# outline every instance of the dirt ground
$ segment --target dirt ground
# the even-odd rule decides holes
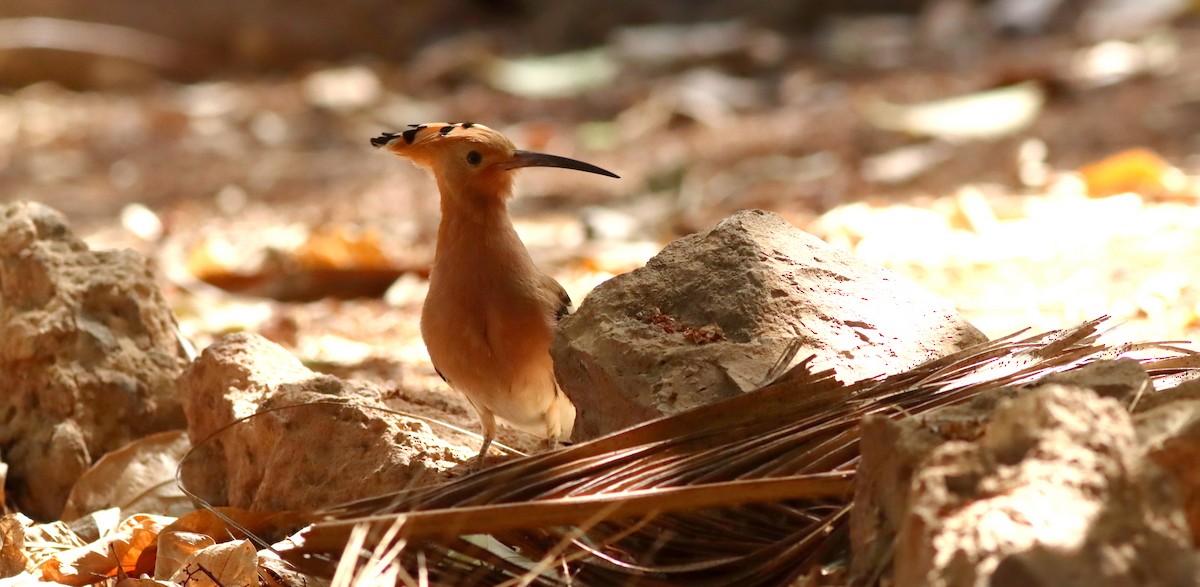
[[[1063,33],[1024,38],[954,35],[943,44],[912,41],[898,22],[863,17],[827,30],[821,45],[746,23],[631,29],[592,49],[543,59],[494,54],[485,36],[449,35],[402,62],[366,57],[267,73],[236,72],[193,83],[155,80],[132,89],[78,91],[46,81],[0,93],[0,195],[9,200],[38,200],[64,211],[95,247],[134,247],[157,260],[165,290],[186,334],[201,347],[224,332],[250,329],[285,345],[316,369],[376,381],[404,408],[475,430],[472,408],[444,387],[428,362],[416,325],[438,217],[437,192],[425,172],[370,148],[368,138],[412,123],[466,119],[498,128],[520,147],[578,158],[616,171],[620,181],[543,169],[522,174],[511,210],[536,260],[562,281],[578,304],[597,283],[638,266],[668,242],[744,208],[764,208],[875,263],[894,269],[948,298],[987,335],[1061,327],[1107,313],[1123,324],[1112,336],[1132,340],[1193,340],[1200,329],[1200,204],[1196,178],[1200,165],[1200,25],[1188,22],[1130,41],[1085,42]],[[507,432],[500,441],[529,448],[530,439]]]

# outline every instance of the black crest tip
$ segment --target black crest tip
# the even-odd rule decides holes
[[[384,132],[380,136],[372,138],[370,140],[371,145],[375,147],[382,147],[388,144],[392,139],[396,137],[396,133]]]

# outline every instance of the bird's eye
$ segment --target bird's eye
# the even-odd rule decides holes
[[[477,151],[470,151],[466,156],[466,161],[471,165],[477,165],[481,162],[483,158],[481,154]]]

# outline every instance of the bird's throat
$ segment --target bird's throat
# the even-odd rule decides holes
[[[439,226],[435,256],[435,266],[444,259],[453,258],[461,259],[466,258],[475,259],[480,262],[508,264],[520,260],[528,259],[529,255],[514,228],[505,203],[499,200],[490,202],[484,201],[473,202],[468,209],[455,208],[449,209],[443,197],[442,215]]]

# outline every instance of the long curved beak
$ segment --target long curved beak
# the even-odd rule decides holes
[[[510,160],[500,164],[501,168],[514,169],[525,167],[554,167],[588,172],[615,178],[620,178],[617,174],[588,163],[565,157],[530,151],[516,150]]]

